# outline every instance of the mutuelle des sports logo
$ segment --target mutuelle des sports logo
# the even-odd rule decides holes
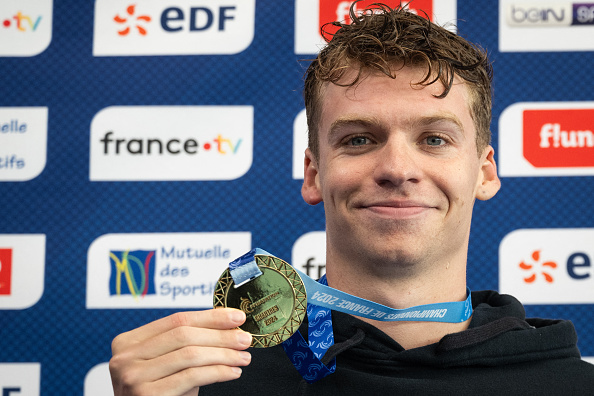
[[[0,234],[0,309],[26,309],[37,303],[43,295],[44,288],[45,258],[45,234]]]
[[[36,177],[42,172],[46,165],[47,141],[48,107],[0,107],[0,181],[27,181]]]
[[[118,106],[102,109],[92,120],[90,138],[90,181],[155,181],[178,180],[231,180],[243,176],[251,167],[253,155],[253,107],[249,106]]]
[[[324,46],[325,42],[320,33],[321,26],[331,22],[338,21],[350,23],[349,11],[352,1],[338,0],[295,0],[295,54],[315,54]],[[387,0],[380,2],[392,7],[405,3],[411,11],[423,16],[427,15],[433,21],[445,26],[456,22],[456,0]],[[364,0],[357,3],[356,8],[359,12],[371,4],[378,2],[373,0]]]
[[[594,102],[539,102],[535,103],[517,103],[506,108],[501,115],[499,123],[499,170],[501,176],[575,176],[594,175]]]
[[[156,250],[138,250],[132,251],[126,250],[124,251],[110,251],[109,255],[111,267],[110,286],[110,295],[130,295],[138,297],[142,297],[155,294],[155,284],[154,280],[155,272]]]
[[[144,0],[140,2],[125,2],[118,0],[95,0],[95,11],[93,56],[179,55],[222,54],[236,54],[246,49],[253,41],[255,26],[255,0],[176,0],[172,2],[164,2],[157,0]]]
[[[523,0],[499,0],[499,39],[500,51],[589,51],[594,49],[594,42],[590,39],[594,34],[594,2],[559,0],[545,1]]]
[[[52,20],[53,0],[2,0],[0,3],[0,56],[11,57],[24,57],[37,55],[45,50],[50,45],[52,34]]]
[[[594,304],[594,229],[589,229],[530,229],[516,230],[505,236],[500,245],[499,252],[499,288],[501,292],[513,295],[525,304]]]
[[[106,234],[96,239],[89,248],[87,263],[87,308],[94,309],[127,308],[212,308],[215,283],[230,262],[251,249],[251,234],[247,232],[216,232],[209,233]]]

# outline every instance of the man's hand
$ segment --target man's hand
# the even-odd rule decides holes
[[[112,358],[109,364],[115,396],[159,395],[164,396],[197,396],[199,386],[236,379],[241,375],[241,367],[250,364],[251,355],[244,350],[250,346],[251,334],[235,328],[244,323],[246,316],[241,310],[222,308],[204,311],[177,313],[128,332],[118,335],[112,342]]]

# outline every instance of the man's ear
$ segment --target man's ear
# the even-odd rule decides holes
[[[311,205],[315,205],[323,201],[319,181],[319,174],[317,161],[308,147],[305,152],[304,165],[304,180],[301,192],[305,202]]]
[[[479,179],[477,182],[477,188],[476,197],[480,200],[487,200],[496,195],[500,188],[501,183],[497,173],[497,167],[494,158],[494,150],[491,146],[487,146],[481,157],[482,161],[483,161],[479,175]]]

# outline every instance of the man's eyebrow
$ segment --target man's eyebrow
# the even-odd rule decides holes
[[[338,119],[333,122],[330,127],[328,137],[331,141],[333,135],[337,133],[341,129],[348,127],[376,127],[381,124],[377,119],[370,117],[350,117],[346,116]]]
[[[411,120],[411,126],[427,126],[444,122],[449,123],[455,124],[458,129],[462,132],[464,132],[464,127],[461,121],[458,116],[453,113],[449,112],[440,112],[440,113],[428,116],[424,116],[417,119]]]

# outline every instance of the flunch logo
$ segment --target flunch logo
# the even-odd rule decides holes
[[[99,112],[94,118],[91,125],[90,179],[103,181],[168,180],[230,180],[243,176],[251,166],[253,147],[253,108],[249,106],[137,106],[133,107],[109,107]]]
[[[126,12],[124,16],[116,15],[113,19],[118,25],[118,29],[122,29],[117,31],[118,35],[123,36],[127,36],[131,31],[133,26],[139,34],[145,36],[147,33],[145,26],[146,23],[151,22],[151,17],[147,15],[136,15],[136,5],[131,5],[126,8]]]
[[[333,33],[339,28],[328,24],[337,21],[349,24],[352,22],[350,16],[350,8],[353,1],[335,0],[325,0],[319,2],[319,24],[320,28],[326,25],[326,29],[329,33]],[[391,0],[381,2],[391,7],[395,7],[405,3],[410,11],[422,16],[427,16],[430,20],[433,13],[433,0],[415,0],[409,1]],[[375,0],[363,0],[355,4],[354,10],[357,14],[361,14],[364,9],[378,2]]]
[[[557,263],[552,261],[541,262],[540,250],[536,250],[531,254],[532,262],[528,262],[522,261],[519,265],[520,268],[530,274],[522,279],[527,283],[532,283],[536,281],[537,277],[537,273],[541,272],[540,273],[546,282],[550,283],[554,283],[554,278],[550,271],[552,269],[557,269]]]
[[[503,110],[499,120],[499,168],[501,176],[577,176],[594,175],[594,102],[536,102],[532,103],[516,103]]]
[[[351,23],[349,12],[352,1],[338,0],[296,0],[295,7],[295,54],[310,54],[317,53],[325,44],[320,32],[320,27],[325,26],[324,30],[331,34],[336,31],[337,27],[328,24],[336,21]],[[402,5],[407,7],[410,11],[422,16],[426,16],[431,20],[447,27],[448,23],[456,22],[456,0],[387,0],[380,2],[392,7]],[[367,7],[378,2],[374,0],[364,0],[356,3],[355,12],[360,13]]]
[[[136,297],[140,296],[143,297],[147,295],[155,294],[154,278],[155,266],[155,250],[146,251],[142,250],[131,251],[126,250],[124,251],[110,251],[109,255],[111,267],[110,290],[110,295],[121,295],[128,294]]]
[[[594,229],[527,229],[513,231],[502,240],[499,251],[499,288],[501,292],[513,295],[523,302],[529,304],[565,304],[594,303]],[[546,245],[546,249],[540,248]]]
[[[8,248],[0,248],[0,295],[11,295],[12,263],[12,249]]]
[[[523,116],[524,130],[523,137],[524,155],[529,162],[537,167],[583,167],[594,166],[594,119],[594,109],[551,109],[547,110],[525,110]]]
[[[176,0],[172,3],[157,1],[130,3],[123,9],[121,0],[96,0],[93,51],[94,56],[180,55],[217,54],[236,54],[246,49],[253,40],[255,25],[255,0]]]

